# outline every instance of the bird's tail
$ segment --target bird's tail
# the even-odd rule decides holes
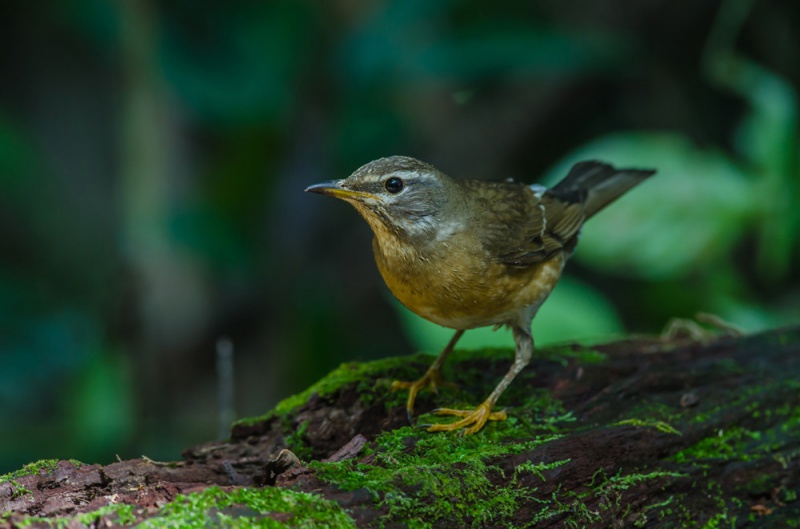
[[[584,204],[584,212],[587,219],[591,217],[633,187],[655,173],[655,170],[628,169],[617,169],[606,163],[595,161],[587,161],[575,164],[565,178],[550,190],[554,194],[560,199],[566,202],[575,203],[579,202]]]

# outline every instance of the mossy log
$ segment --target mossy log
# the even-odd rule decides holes
[[[46,461],[0,478],[0,527],[27,525],[76,527],[140,523],[151,526],[198,527],[207,525],[325,527],[800,527],[800,331],[799,327],[742,337],[719,337],[703,341],[634,339],[590,347],[568,346],[543,350],[501,399],[511,419],[490,424],[474,436],[429,433],[407,425],[403,395],[388,391],[391,379],[414,379],[423,373],[431,358],[421,355],[362,364],[345,364],[309,390],[287,400],[265,416],[237,422],[229,442],[210,443],[186,450],[182,462],[159,463],[144,459],[116,462],[105,466]],[[465,407],[479,403],[508,367],[511,351],[454,352],[444,374],[459,387],[421,396],[417,404],[421,422],[441,420],[428,413],[436,406]]]

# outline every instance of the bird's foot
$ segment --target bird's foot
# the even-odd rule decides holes
[[[472,410],[461,410],[445,408],[436,409],[432,412],[438,415],[451,415],[463,418],[453,423],[427,425],[426,430],[430,432],[449,431],[453,431],[461,429],[460,435],[469,435],[475,433],[481,429],[487,421],[499,421],[506,420],[507,416],[505,410],[492,412],[493,404],[488,401],[485,401]]]
[[[407,389],[409,393],[406,407],[409,423],[413,424],[413,409],[416,397],[419,391],[429,386],[434,393],[438,394],[438,387],[458,387],[453,383],[445,381],[442,377],[440,370],[432,367],[430,367],[423,377],[414,382],[402,381],[394,381],[391,386],[392,391],[396,390]]]

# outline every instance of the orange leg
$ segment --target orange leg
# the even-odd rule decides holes
[[[507,416],[504,410],[493,412],[492,410],[497,400],[516,376],[530,361],[533,351],[533,340],[529,330],[515,326],[513,330],[516,344],[515,359],[510,369],[485,401],[472,410],[460,410],[445,408],[438,409],[433,412],[440,415],[453,415],[462,419],[452,423],[428,425],[426,429],[431,432],[460,430],[461,435],[469,435],[479,431],[489,420],[505,420]]]
[[[412,382],[402,381],[394,381],[391,386],[391,390],[408,389],[409,393],[406,408],[408,416],[409,422],[413,424],[413,409],[415,400],[419,391],[429,386],[434,392],[438,392],[438,387],[447,385],[454,386],[454,384],[444,381],[441,375],[441,369],[447,357],[453,349],[457,342],[464,332],[463,330],[458,330],[442,352],[422,377],[416,381]]]

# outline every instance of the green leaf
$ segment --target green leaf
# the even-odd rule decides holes
[[[733,247],[755,216],[760,203],[754,195],[754,183],[744,175],[724,153],[714,150],[700,149],[681,136],[665,133],[642,132],[610,135],[590,143],[573,152],[551,171],[546,179],[551,185],[565,176],[572,164],[581,160],[599,159],[621,167],[656,168],[657,174],[632,190],[588,222],[584,227],[575,258],[589,266],[614,275],[632,275],[651,280],[679,277],[703,267],[707,268],[727,260]]]

